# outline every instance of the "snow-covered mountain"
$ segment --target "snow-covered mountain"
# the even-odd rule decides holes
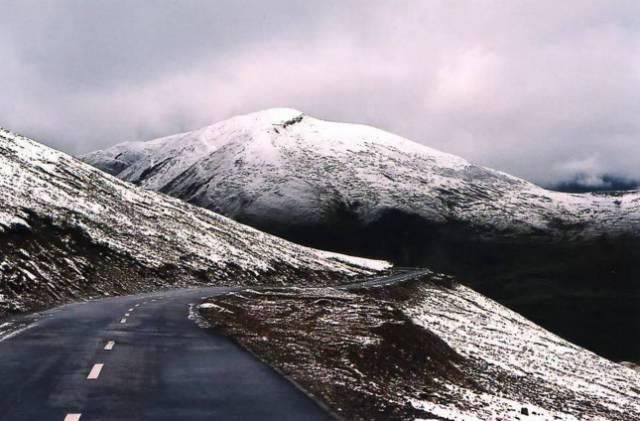
[[[321,121],[291,109],[273,109],[229,119],[199,130],[145,142],[125,143],[81,157],[88,163],[148,189],[161,191],[301,244],[351,254],[392,260],[403,265],[424,265],[445,273],[453,273],[478,290],[571,340],[610,357],[636,360],[640,355],[640,343],[631,339],[640,333],[638,318],[640,295],[636,264],[640,259],[640,192],[613,194],[569,194],[550,191],[508,174],[474,165],[461,158],[435,150],[384,131],[367,126]]]
[[[156,287],[202,283],[239,284],[326,283],[381,269],[386,263],[309,249],[263,233],[214,213],[155,192],[147,191],[113,177],[69,156],[0,128],[0,317],[5,311],[23,310],[85,296],[148,290]]]
[[[148,189],[162,191],[190,202],[257,225],[276,224],[319,223],[339,205],[351,210],[360,222],[369,223],[378,219],[390,208],[421,217],[435,224],[457,222],[504,232],[532,233],[557,232],[558,225],[580,227],[579,234],[586,235],[603,232],[640,231],[640,193],[632,193],[618,196],[568,194],[549,191],[504,173],[473,165],[461,158],[438,151],[372,127],[318,120],[291,109],[272,109],[237,117],[198,130],[145,142],[124,143],[83,156],[84,161]]]

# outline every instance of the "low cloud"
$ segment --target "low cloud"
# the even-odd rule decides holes
[[[15,129],[69,153],[80,153],[126,140],[140,140],[196,128],[238,114],[275,106],[290,106],[321,118],[371,124],[441,150],[545,184],[580,176],[597,180],[607,174],[640,179],[640,26],[633,18],[640,15],[638,2],[454,2],[328,1],[322,2],[262,1],[113,1],[100,3],[68,0],[31,2],[6,0],[0,4],[0,125]]]

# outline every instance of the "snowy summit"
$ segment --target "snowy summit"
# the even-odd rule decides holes
[[[240,116],[194,131],[143,142],[124,143],[82,156],[83,160],[118,177],[152,190],[158,190],[260,227],[276,224],[319,223],[339,205],[351,210],[363,224],[375,221],[390,208],[419,216],[435,224],[456,221],[503,232],[555,232],[559,224],[569,227],[581,226],[581,236],[602,232],[640,231],[640,193],[630,193],[618,196],[553,192],[501,172],[474,165],[459,157],[441,152],[373,127],[319,120],[292,109],[268,110]]]

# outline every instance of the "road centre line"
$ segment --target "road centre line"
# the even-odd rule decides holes
[[[100,363],[96,363],[92,368],[88,376],[87,377],[88,380],[97,380],[100,375],[103,368],[104,364]]]

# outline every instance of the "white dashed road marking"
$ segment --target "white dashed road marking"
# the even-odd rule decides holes
[[[130,313],[125,313],[125,317],[129,317],[130,315]]]
[[[111,350],[113,349],[115,345],[115,341],[110,341],[105,345],[104,350]]]
[[[130,312],[134,311],[134,308],[131,308],[127,311]]]
[[[128,319],[124,318],[122,319],[121,319],[120,323],[123,324],[125,324],[127,320]]]
[[[104,365],[105,364],[99,363],[93,366],[87,378],[87,379],[92,380],[98,379]]]
[[[64,421],[79,421],[81,417],[81,414],[71,413],[69,415],[68,413],[64,419]]]

